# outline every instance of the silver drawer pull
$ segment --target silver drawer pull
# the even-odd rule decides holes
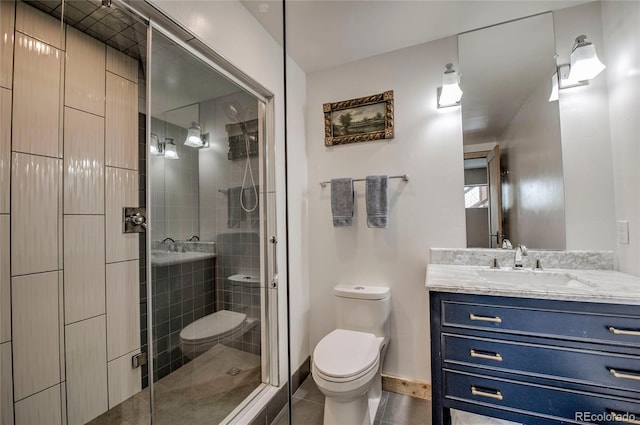
[[[483,321],[487,322],[500,323],[502,322],[501,318],[497,316],[493,317],[485,316],[481,316],[471,313],[469,316],[470,319],[476,321]]]
[[[609,409],[608,412],[614,417],[613,419],[617,422],[632,424],[640,425],[640,420],[635,418],[637,417],[634,414],[630,413],[622,413],[615,411]]]
[[[495,392],[489,392],[481,390],[478,390],[475,386],[471,386],[471,391],[472,395],[486,397],[499,400],[503,400],[503,398],[502,393],[498,390],[489,390]]]
[[[616,378],[625,379],[640,380],[640,375],[638,374],[619,372],[614,369],[610,368],[609,371],[612,376]]]
[[[619,335],[623,335],[640,336],[640,331],[632,330],[619,329],[612,327],[608,327],[609,331],[614,334]]]
[[[479,352],[471,348],[470,353],[471,357],[479,358],[484,359],[490,360],[501,361],[503,360],[501,354],[497,353]]]

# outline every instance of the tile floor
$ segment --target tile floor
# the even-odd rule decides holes
[[[374,425],[431,425],[431,405],[430,401],[390,392],[383,391],[380,407],[374,421]],[[292,403],[292,425],[322,425],[323,417],[324,396],[317,387],[310,374],[293,396]],[[274,425],[288,425],[288,412],[286,407],[274,421]]]
[[[208,425],[217,424],[221,421],[261,383],[261,363],[260,356],[238,350],[219,344],[179,369],[156,382],[154,387],[155,395],[155,406],[154,425]],[[149,389],[147,388],[90,422],[89,425],[146,425],[150,424]],[[234,375],[226,374],[233,368],[238,368],[238,373]]]

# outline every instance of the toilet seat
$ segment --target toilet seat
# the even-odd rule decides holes
[[[314,350],[313,357],[314,371],[324,380],[337,383],[353,381],[368,374],[379,367],[380,350],[383,339],[369,333],[341,329],[337,329],[328,334],[319,342]]]
[[[241,329],[246,320],[246,314],[225,310],[221,310],[203,317],[186,326],[180,333],[180,340],[186,343],[195,345],[202,344],[223,338]]]

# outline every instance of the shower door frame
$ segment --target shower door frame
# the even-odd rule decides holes
[[[259,195],[261,205],[260,220],[261,318],[264,322],[261,332],[262,351],[261,356],[262,383],[231,412],[223,424],[234,423],[252,403],[264,397],[269,398],[273,392],[269,390],[281,386],[280,353],[281,337],[278,326],[279,308],[278,303],[279,293],[278,282],[277,225],[275,164],[276,160],[275,133],[275,103],[273,94],[200,40],[186,28],[147,2],[136,0],[113,0],[113,2],[127,9],[147,22],[146,92],[145,100],[146,116],[146,152],[148,152],[151,138],[151,87],[153,32],[157,31],[223,76],[251,94],[258,100],[258,139],[262,141],[259,145],[259,174],[261,178],[263,191]],[[153,346],[153,305],[151,251],[151,239],[147,233],[146,242],[147,303],[147,336],[151,420],[153,424],[154,413]],[[146,187],[147,223],[151,223],[151,176],[149,170],[149,161],[146,161]]]

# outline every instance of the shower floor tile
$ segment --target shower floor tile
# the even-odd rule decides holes
[[[154,402],[154,425],[179,425],[183,424],[196,425],[205,424],[209,425],[219,423],[261,383],[261,363],[260,356],[238,350],[219,344],[179,369],[156,382],[154,386],[155,397]],[[146,425],[150,424],[149,392],[147,388],[89,423],[92,425]],[[233,369],[238,373],[234,375],[226,373]]]

